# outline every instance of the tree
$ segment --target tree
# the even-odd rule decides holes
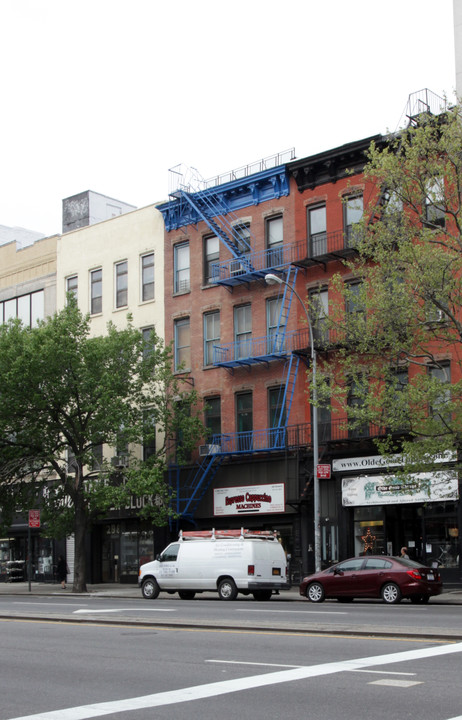
[[[50,536],[61,537],[74,533],[75,539],[74,591],[81,592],[86,589],[85,535],[92,522],[110,509],[124,506],[131,495],[150,497],[142,512],[157,525],[165,524],[169,516],[169,491],[165,479],[169,450],[167,442],[181,432],[181,452],[193,448],[204,429],[193,409],[197,399],[194,392],[172,373],[171,352],[154,333],[148,342],[128,321],[126,329],[118,330],[110,323],[105,336],[91,338],[89,318],[82,315],[73,299],[69,296],[67,307],[35,328],[23,327],[17,319],[0,327],[0,496],[3,526],[8,526],[13,512],[40,505],[46,531]],[[129,467],[121,474],[106,460],[96,463],[95,458],[102,445],[130,454]],[[153,436],[164,439],[144,463],[133,449],[141,444],[153,447]]]
[[[347,266],[349,276],[358,281],[353,287],[344,281],[345,273],[340,273],[333,279],[332,288],[336,298],[330,309],[331,336],[336,338],[339,349],[324,366],[324,375],[330,377],[330,390],[348,415],[349,423],[360,427],[373,422],[380,438],[376,440],[379,450],[387,454],[402,452],[407,461],[404,473],[427,469],[442,452],[453,458],[462,456],[462,213],[461,202],[462,180],[462,139],[461,106],[457,106],[437,116],[425,112],[382,146],[371,145],[364,173],[371,200],[355,236],[357,255]],[[351,387],[361,402],[351,402]],[[357,312],[344,312],[354,302]]]

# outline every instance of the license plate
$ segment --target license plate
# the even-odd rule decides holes
[[[272,575],[275,576],[280,576],[281,573],[280,568],[272,568]]]
[[[434,574],[430,573],[427,576],[427,578],[429,581],[433,581],[434,579]]]

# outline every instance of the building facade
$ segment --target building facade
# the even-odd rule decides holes
[[[154,204],[143,208],[126,212],[110,219],[64,233],[57,241],[57,308],[63,308],[69,292],[75,297],[82,312],[90,315],[90,330],[93,335],[105,335],[109,321],[120,329],[126,326],[129,313],[132,324],[148,337],[154,328],[159,337],[164,337],[164,290],[163,225],[162,216]],[[124,510],[109,512],[102,522],[95,525],[88,542],[89,582],[136,582],[139,561],[147,561],[154,558],[155,532],[151,524],[142,521],[136,516],[143,498],[133,498]],[[118,470],[122,470],[127,459],[112,448],[103,445],[102,452]],[[165,531],[158,532],[158,550],[163,548]],[[67,546],[69,567],[72,563],[72,541]],[[136,448],[138,454],[148,453],[151,448]],[[158,437],[155,445],[163,440]]]

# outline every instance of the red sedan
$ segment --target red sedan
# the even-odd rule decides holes
[[[385,556],[373,556],[369,555],[349,559],[336,564],[323,571],[305,577],[300,584],[300,594],[313,602],[321,602],[327,598],[335,598],[340,601],[347,602],[357,598],[382,598],[385,603],[398,603],[403,598],[408,598],[415,603],[427,603],[430,597],[440,594],[443,586],[437,569],[429,568],[409,559]]]

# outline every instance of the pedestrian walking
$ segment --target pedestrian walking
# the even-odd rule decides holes
[[[67,564],[62,555],[59,555],[56,569],[58,581],[61,582],[62,589],[66,589],[66,585],[68,569]]]

